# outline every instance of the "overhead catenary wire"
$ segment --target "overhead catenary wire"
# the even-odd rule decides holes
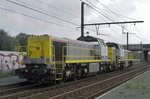
[[[92,4],[91,2],[88,1],[88,0],[85,0],[88,1],[88,3],[85,3],[90,8],[94,10],[106,18],[109,19],[110,21],[115,22],[114,19],[112,19],[110,17],[102,13],[102,12],[99,11],[99,10],[94,8],[96,6]],[[117,24],[118,26],[120,26],[121,28],[123,28],[121,25]],[[90,4],[91,4],[94,6],[93,8]],[[126,30],[128,31],[126,28],[124,28]],[[90,3],[89,5],[88,3]]]
[[[137,37],[136,36],[136,35],[131,34],[132,37],[137,41],[138,40],[139,41],[140,40],[141,42],[141,39]]]
[[[97,2],[107,9],[112,13],[119,17],[120,18],[124,20],[123,18],[122,18],[117,14],[106,6],[100,2],[101,1],[96,0]]]
[[[27,17],[37,20],[41,21],[52,24],[65,28],[75,30],[75,28],[68,27],[54,22],[46,20],[39,18],[29,15],[19,12],[8,9],[1,6],[0,5],[0,9],[10,12],[21,15]]]
[[[51,13],[51,14],[62,18],[63,17],[59,15],[49,11],[50,10],[46,10],[40,7],[35,6],[32,4],[27,3],[22,1],[23,0],[16,0],[16,1],[25,5],[27,5],[31,7],[31,6],[35,8],[44,12]]]
[[[94,10],[92,9],[88,9],[92,11],[105,22],[108,22]]]
[[[114,22],[114,19],[113,19],[108,16],[104,14],[99,10],[101,9],[96,6],[91,2],[87,0],[86,0],[85,4],[88,5],[86,6],[94,10],[99,13],[106,18]]]
[[[108,22],[94,10],[92,9],[88,9],[92,11],[105,22]],[[97,28],[96,25],[95,27]],[[102,33],[101,35],[103,35]],[[98,26],[98,28],[99,28],[99,27]],[[110,28],[111,28],[111,27],[110,26]],[[97,30],[97,32],[98,32],[98,31]],[[106,35],[107,35],[107,34],[106,33]]]
[[[111,16],[108,16],[98,10],[96,10],[100,8],[98,8],[90,2],[87,0],[86,0],[88,3],[88,4],[86,3],[88,7],[89,7],[103,16],[110,20],[114,22],[114,19],[108,18]],[[118,24],[118,27],[119,25],[122,29],[123,28],[130,33],[130,31]],[[142,39],[137,36],[134,36],[137,38],[141,40]],[[89,6],[89,3],[92,4],[92,6],[90,4]],[[93,5],[95,7],[92,7]],[[96,7],[97,9],[95,9]]]
[[[78,25],[74,23],[63,19],[53,15],[51,15],[42,11],[38,10],[28,6],[15,2],[14,2],[10,0],[5,0],[14,4],[17,4],[18,5],[26,8],[40,13],[46,15],[50,16],[65,22],[78,26]],[[106,16],[105,15],[105,17],[106,17]],[[107,18],[108,18],[108,17],[107,16]],[[89,30],[89,29],[88,28],[88,30]]]
[[[88,6],[86,7],[90,6],[88,7],[93,9],[90,9],[95,12],[99,12],[98,13],[103,15],[105,17],[114,22],[114,20],[110,18],[106,15],[97,10],[93,7],[86,3],[84,3]],[[103,19],[102,20],[106,22],[107,21],[103,18],[101,17],[103,16],[101,16],[97,14],[97,15],[102,18]],[[88,1],[88,3],[92,4],[92,3]],[[93,6],[94,6],[94,5],[93,4]],[[120,26],[120,25],[119,24],[119,26]]]
[[[134,36],[142,41],[146,42],[145,41],[145,39],[135,34],[136,35],[132,35]],[[144,40],[143,41],[143,39],[144,39]]]
[[[88,7],[92,9],[100,14],[108,19],[113,22],[115,22],[115,21],[104,14],[93,7],[86,3]],[[122,29],[122,26],[118,24],[116,25],[120,26]],[[124,29],[128,31],[125,27]]]
[[[78,18],[82,18],[78,16],[73,14],[73,13],[70,12],[72,11],[66,11],[56,7],[44,2],[40,0],[34,0],[38,2],[39,2],[39,3],[47,6],[54,9],[67,14],[74,17]]]
[[[81,17],[76,15],[72,13],[70,12],[72,11],[67,11],[59,8],[51,5],[47,3],[40,0],[34,0],[38,2],[39,2],[39,3],[44,5],[50,8],[52,8],[60,12],[62,12],[68,15],[72,16],[76,18],[81,19]],[[86,18],[84,19],[88,21],[88,19]]]
[[[132,18],[119,14],[117,14],[117,13],[113,11],[109,8],[103,4],[103,3],[98,0],[95,0],[107,9],[112,13],[116,15],[121,18],[120,16],[124,17],[125,18],[131,19],[132,20],[137,20]],[[141,34],[137,29],[136,27],[135,27],[138,33]],[[141,37],[137,36],[135,37],[142,39]]]
[[[52,15],[49,14],[39,10],[35,9],[31,7],[29,7],[25,5],[17,3],[10,0],[5,0],[11,2],[11,3],[14,2],[13,3],[18,5],[29,9],[40,13],[45,15],[52,16],[50,17],[55,17],[55,18],[65,22],[68,23],[73,24],[71,25],[79,26],[79,25],[74,23],[67,20],[65,20],[56,16]],[[56,24],[60,26],[61,25],[56,23],[55,26]],[[108,15],[107,17],[109,18]],[[110,19],[112,20],[111,17]],[[43,20],[45,19],[40,19]],[[46,19],[45,21],[47,21]],[[49,20],[48,22],[50,22]],[[41,13],[41,12],[42,12],[43,13]],[[104,13],[104,15],[105,15],[105,14]],[[30,15],[29,14],[29,16],[30,16]],[[33,17],[33,16],[32,15],[32,17]],[[39,19],[39,18],[38,17],[38,19]],[[54,22],[53,21],[53,23],[54,23]],[[64,26],[63,25],[63,27],[64,27]]]
[[[88,3],[85,3],[90,8],[97,12],[106,18],[109,19],[109,20],[114,22],[114,19],[112,19],[110,17],[99,11],[100,9],[97,7],[95,5],[87,0],[86,0]],[[117,24],[118,26],[120,26],[121,28],[124,28],[125,30],[128,31],[129,33],[131,32],[129,30],[121,26],[121,25]],[[137,37],[139,40],[140,38]],[[92,4],[90,5],[90,4]],[[93,5],[91,6],[91,5]],[[92,7],[92,6],[94,6]],[[90,4],[89,4],[90,3]],[[99,9],[99,10],[98,9]]]
[[[9,2],[17,5],[25,8],[31,10],[42,14],[45,15],[49,16],[62,21],[76,26],[80,26],[79,25],[64,19],[58,17],[44,12],[31,7],[18,3],[10,0],[5,0]]]
[[[108,7],[98,0],[96,0],[97,2],[107,9],[109,9],[106,11],[110,10],[108,11],[114,14],[124,20],[126,20],[121,17],[127,18],[133,20],[137,20],[132,18],[131,18],[117,13],[112,10]]]
[[[134,26],[137,32],[138,33],[142,36],[140,37],[143,37],[144,40],[148,41],[145,37],[136,26]]]
[[[7,1],[20,6],[34,11],[37,12],[41,13],[42,14],[47,15],[51,17],[53,17],[62,21],[69,23],[78,27],[79,27],[79,25],[69,21],[65,20],[53,15],[51,15],[47,13],[41,11],[28,6],[15,2],[14,2],[10,0],[5,0]],[[86,29],[91,31],[94,32],[96,32],[90,29],[86,28]]]
[[[113,21],[113,20],[99,11],[93,7],[88,4],[87,5],[88,7],[94,10],[102,15],[108,19],[112,21]]]

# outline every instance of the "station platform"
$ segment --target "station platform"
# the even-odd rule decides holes
[[[0,78],[0,86],[4,86],[18,83],[23,82],[27,81],[25,80],[27,79],[20,79],[16,76],[12,76],[14,77],[4,78]]]
[[[108,92],[94,99],[150,99],[150,70],[146,72],[140,75],[139,75],[132,79],[119,86],[116,88],[115,88]]]

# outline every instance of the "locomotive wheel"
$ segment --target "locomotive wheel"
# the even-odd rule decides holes
[[[113,71],[113,64],[110,64],[109,66],[109,70],[112,71]]]
[[[124,64],[122,62],[120,65],[120,69],[121,71],[124,67]]]
[[[75,81],[79,80],[79,77],[73,77],[74,82]]]
[[[63,85],[65,82],[65,80],[60,80],[60,83],[59,84]]]
[[[46,83],[45,82],[45,79],[43,78],[41,79],[40,79],[39,83],[42,84]]]
[[[100,67],[100,71],[99,69],[100,73],[103,73],[103,68],[105,67],[101,66]]]
[[[57,84],[59,84],[63,85],[65,82],[65,80],[63,78],[62,80],[57,80],[57,82],[56,80]]]

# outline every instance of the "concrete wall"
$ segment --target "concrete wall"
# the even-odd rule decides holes
[[[13,70],[14,69],[21,68],[25,65],[19,64],[19,62],[23,61],[23,56],[18,54],[20,53],[19,52],[15,52],[5,51],[0,51],[0,70],[5,71]]]

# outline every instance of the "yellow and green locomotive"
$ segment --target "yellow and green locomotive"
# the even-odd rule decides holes
[[[30,36],[28,39],[27,49],[27,53],[25,57],[24,58],[25,68],[22,68],[17,71],[19,71],[18,73],[20,78],[25,78],[29,81],[34,82],[45,82],[50,81],[54,82],[59,81],[64,81],[70,79],[76,79],[88,76],[89,75],[105,72],[112,71],[119,69],[121,69],[125,67],[125,63],[129,62],[131,66],[132,64],[131,54],[130,56],[129,54],[128,57],[125,57],[125,52],[123,48],[120,44],[112,43],[104,43],[104,40],[97,38],[95,38],[95,42],[87,42],[83,41],[73,40],[66,38],[61,38],[45,35],[41,35],[43,36]]]

